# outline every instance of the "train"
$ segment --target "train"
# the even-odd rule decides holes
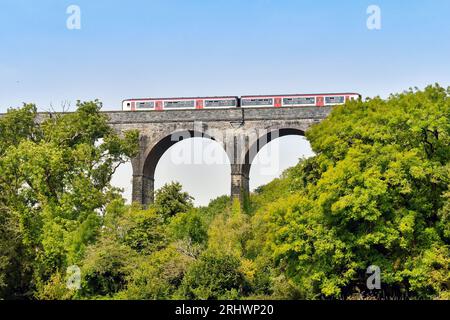
[[[361,98],[361,95],[357,93],[331,93],[329,94],[301,94],[279,95],[270,95],[240,96],[196,97],[172,98],[155,98],[129,99],[123,100],[122,105],[123,111],[154,111],[173,110],[218,109],[245,108],[271,108],[294,107],[320,107],[341,105],[350,100],[356,100]]]

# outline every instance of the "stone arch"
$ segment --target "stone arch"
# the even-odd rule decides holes
[[[154,201],[154,178],[157,165],[162,156],[175,144],[181,141],[192,138],[206,138],[217,142],[224,148],[223,144],[212,136],[204,132],[202,132],[195,130],[188,129],[184,130],[177,130],[170,133],[162,134],[156,139],[155,139],[145,147],[140,158],[141,161],[133,166],[133,202],[137,202],[147,206]]]
[[[258,153],[264,146],[278,138],[291,135],[305,136],[305,131],[299,128],[271,128],[265,131],[261,134],[258,135],[257,139],[248,142],[248,147],[245,149],[244,162],[242,162],[251,166],[254,159]]]
[[[244,151],[246,153],[242,155],[242,160],[240,166],[234,170],[240,171],[243,183],[241,188],[249,193],[249,186],[250,172],[253,161],[261,149],[269,143],[279,138],[286,136],[292,135],[305,136],[305,131],[303,128],[289,127],[275,127],[273,128],[266,129],[260,134],[258,134],[256,138],[247,142],[247,146]]]

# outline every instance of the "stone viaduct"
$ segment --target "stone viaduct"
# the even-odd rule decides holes
[[[252,162],[258,152],[264,145],[278,137],[289,135],[304,135],[310,126],[326,118],[331,111],[331,107],[284,108],[254,108],[183,110],[129,112],[121,111],[105,112],[109,118],[109,123],[119,132],[134,129],[140,131],[140,152],[132,161],[133,174],[132,189],[132,200],[145,205],[153,202],[155,170],[159,160],[170,147],[179,141],[193,137],[201,137],[215,140],[222,146],[228,156],[231,166],[231,180],[230,193],[232,197],[244,198],[249,192],[249,175]]]
[[[222,146],[228,157],[231,165],[231,178],[230,195],[241,199],[249,194],[249,175],[252,162],[260,149],[269,142],[279,137],[290,135],[299,135],[304,136],[306,131],[314,124],[324,120],[331,111],[332,107],[285,107],[281,108],[246,108],[224,109],[175,110],[161,111],[108,111],[102,112],[108,116],[110,125],[119,133],[129,130],[138,130],[140,134],[140,148],[139,153],[132,161],[133,176],[132,183],[132,201],[145,205],[153,202],[154,192],[154,179],[156,167],[163,154],[176,143],[187,138],[200,137],[211,139],[216,141]],[[41,121],[47,117],[49,113],[39,113],[36,121]]]

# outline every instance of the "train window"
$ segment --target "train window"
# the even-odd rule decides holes
[[[335,96],[331,97],[327,97],[325,98],[325,102],[328,104],[337,104],[344,103],[345,99],[345,97],[343,96]]]
[[[195,100],[180,100],[178,101],[164,101],[164,108],[167,109],[175,109],[190,108],[194,108],[195,106]]]
[[[295,97],[293,98],[283,98],[283,105],[300,105],[315,104],[315,98],[313,97]]]
[[[242,106],[260,106],[273,105],[273,99],[269,98],[258,98],[256,99],[241,99]]]
[[[145,102],[138,102],[136,103],[136,107],[139,109],[149,109],[154,108],[154,102],[152,101],[147,101]]]
[[[131,104],[129,101],[127,104],[128,108]]]
[[[205,106],[206,108],[211,107],[231,107],[236,106],[236,100],[234,99],[225,99],[223,100],[205,100]]]

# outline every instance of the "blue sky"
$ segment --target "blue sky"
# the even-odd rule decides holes
[[[121,100],[132,97],[163,96],[237,95],[279,93],[354,91],[367,96],[379,95],[383,96],[415,86],[421,87],[437,82],[445,86],[450,85],[450,0],[374,0],[370,1],[298,0],[163,0],[144,1],[84,0],[80,1],[44,0],[0,0],[0,112],[6,111],[7,107],[20,106],[22,102],[34,102],[44,111],[51,105],[58,110],[65,102],[73,106],[76,100],[100,99],[108,110],[119,110]],[[66,9],[73,3],[81,8],[81,30],[66,29]],[[382,30],[368,30],[366,8],[373,3],[381,8]],[[282,143],[283,159],[290,159],[289,166],[300,156],[311,152],[302,147],[292,150],[292,144],[297,137]],[[162,169],[161,181],[176,179],[194,183],[195,178],[184,175],[186,168],[168,168]],[[200,187],[191,186],[196,193],[204,194]],[[221,181],[222,189],[228,192],[228,184]],[[224,180],[218,176],[215,182]]]

